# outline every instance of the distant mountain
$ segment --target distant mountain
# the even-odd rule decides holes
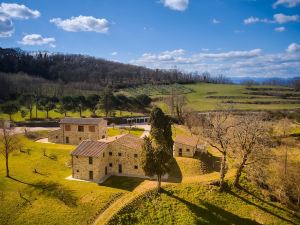
[[[269,77],[230,77],[230,79],[233,83],[237,84],[241,84],[246,82],[248,81],[252,81],[259,84],[265,84],[282,85],[290,85],[294,80],[299,79],[300,79],[300,77],[287,78]]]

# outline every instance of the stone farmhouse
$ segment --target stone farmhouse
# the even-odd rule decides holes
[[[60,120],[60,128],[56,130],[49,132],[48,138],[49,142],[59,143],[70,144],[76,145],[80,143],[84,140],[93,140],[95,141],[107,137],[107,121],[101,118],[69,118],[67,117]]]
[[[144,178],[146,177],[144,172],[140,165],[140,158],[142,150],[143,139],[137,137],[131,134],[120,135],[99,140],[100,141],[88,140],[82,141],[72,153],[71,151],[72,163],[72,177],[76,179],[87,180],[101,183],[109,177],[113,175],[120,176],[140,177]]]
[[[173,151],[173,156],[176,157],[194,157],[195,153],[199,152],[200,153],[207,153],[206,147],[204,143],[201,143],[197,137],[193,136],[177,135],[175,138],[174,142]]]

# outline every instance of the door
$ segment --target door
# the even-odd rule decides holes
[[[105,175],[107,175],[107,165],[105,168]]]
[[[66,137],[66,142],[68,145],[69,141],[69,137]]]
[[[93,180],[93,171],[89,171],[89,179],[92,180]]]
[[[179,156],[182,156],[182,150],[183,149],[179,148]]]
[[[119,173],[122,173],[122,165],[120,164],[119,163],[118,168]]]

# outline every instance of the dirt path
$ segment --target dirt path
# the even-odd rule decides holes
[[[109,206],[103,213],[99,215],[99,217],[95,220],[94,225],[103,225],[107,223],[112,217],[114,215],[119,212],[122,208],[131,202],[138,197],[142,195],[148,191],[153,189],[156,188],[156,183],[157,182],[153,181],[146,180],[143,182],[131,192],[129,192],[123,195]]]
[[[156,188],[156,181],[152,181],[146,180],[143,182],[132,191],[125,194],[110,205],[103,213],[99,215],[97,219],[95,220],[94,225],[104,225],[108,223],[111,218],[127,205],[133,201],[140,196]],[[206,174],[193,177],[188,177],[183,179],[181,183],[206,183],[215,180],[219,178],[219,173],[215,172],[214,173]],[[234,174],[234,170],[229,170],[226,175],[226,178],[232,177]],[[175,183],[163,182],[162,185],[163,186],[170,184],[174,184]]]

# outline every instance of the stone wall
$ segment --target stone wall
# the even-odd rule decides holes
[[[194,157],[195,151],[196,151],[196,147],[191,146],[175,142],[173,148],[173,156],[176,157],[180,157],[179,152],[180,149],[182,149],[182,155],[180,156],[185,157]]]
[[[62,131],[61,129],[57,129],[57,130],[50,131],[48,135],[48,141],[54,143],[63,143],[62,135]]]
[[[146,177],[144,172],[140,164],[140,158],[142,150],[141,148],[134,149],[123,146],[117,143],[110,143],[108,147],[102,151],[101,157],[93,157],[93,164],[89,164],[89,157],[76,156],[72,156],[72,170],[73,170],[72,174],[73,178],[85,180],[89,180],[89,171],[93,171],[93,181],[98,182],[102,181],[106,176],[116,175],[117,176],[144,177]],[[119,168],[120,164],[122,168],[122,172],[120,174]],[[105,174],[105,168],[107,168],[107,174]]]
[[[99,125],[82,125],[84,129],[84,131],[78,131],[78,126],[80,125],[74,124],[61,124],[59,130],[54,130],[56,131],[49,132],[49,136],[48,138],[49,142],[60,143],[70,144],[74,145],[78,145],[81,141],[89,139],[92,140],[97,140],[108,137],[107,136],[107,123],[105,120],[101,121]],[[88,127],[92,126],[96,129],[95,130],[94,132],[90,131]],[[66,126],[70,126],[70,131],[66,131]]]

